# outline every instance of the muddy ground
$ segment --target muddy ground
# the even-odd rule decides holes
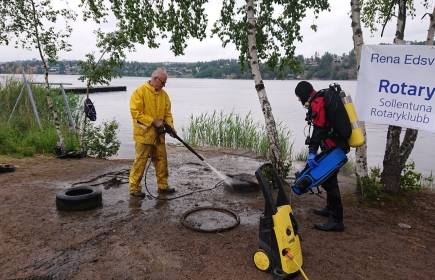
[[[130,197],[126,178],[133,160],[60,159],[44,156],[20,159],[0,157],[0,163],[16,165],[15,171],[0,173],[0,279],[60,279],[272,279],[272,274],[258,270],[253,263],[253,255],[257,248],[259,218],[264,210],[265,201],[261,191],[237,193],[221,183],[221,178],[207,165],[183,147],[169,147],[170,184],[179,190],[175,195],[157,196],[153,167],[148,170],[146,181],[150,193],[157,198],[170,198],[196,192],[176,199],[161,200],[148,195],[143,199]],[[345,232],[322,232],[313,228],[313,224],[327,219],[313,213],[311,208],[324,206],[326,201],[315,195],[291,196],[291,204],[298,222],[303,258],[303,270],[309,279],[435,279],[435,193],[427,190],[420,193],[392,199],[381,198],[369,201],[355,194],[355,179],[340,175],[339,180],[343,199]],[[193,231],[180,223],[184,213],[200,206],[209,206],[232,211],[240,217],[240,224],[225,232],[209,233]],[[195,148],[209,164],[222,174],[252,174],[265,161],[245,151],[210,148]],[[61,211],[56,208],[56,193],[73,185],[95,185],[102,190],[102,206],[83,211]],[[219,226],[231,228],[234,222],[229,216],[207,221],[209,215],[197,215],[192,223],[212,229]],[[303,274],[295,274],[292,279],[304,279]]]

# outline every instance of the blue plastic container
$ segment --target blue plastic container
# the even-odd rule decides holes
[[[296,173],[296,179],[291,188],[298,195],[308,192],[311,188],[315,187],[323,183],[327,179],[343,165],[348,161],[346,154],[338,147],[332,147],[325,152],[318,155],[315,160],[318,162],[318,166],[312,169],[308,166],[302,171]]]

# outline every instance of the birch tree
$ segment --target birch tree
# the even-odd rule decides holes
[[[135,44],[145,45],[150,48],[157,48],[161,45],[159,39],[169,38],[170,46],[170,50],[176,55],[183,55],[184,51],[187,46],[187,40],[191,38],[202,40],[206,37],[206,29],[208,21],[203,7],[207,0],[173,0],[169,1],[161,0],[146,1],[142,0],[80,0],[85,20],[93,20],[98,23],[107,21],[109,15],[113,15],[117,20],[116,24],[118,31],[123,33],[129,42]]]
[[[428,35],[426,41],[426,45],[433,45],[434,41],[435,31],[435,5],[432,12],[433,13],[425,13],[422,18],[423,20],[426,16],[427,15],[430,21],[429,20]]]
[[[89,98],[89,90],[94,86],[100,84],[108,85],[113,78],[121,77],[120,70],[126,57],[125,51],[134,51],[134,46],[127,38],[123,32],[117,31],[105,33],[99,29],[94,32],[97,37],[97,46],[100,52],[98,60],[94,52],[86,54],[86,60],[79,60],[78,63],[82,71],[82,75],[78,79],[86,83],[86,98]],[[83,111],[79,136],[79,145],[82,153],[84,146],[84,141],[87,125],[87,119]]]
[[[362,46],[364,45],[364,41],[362,28],[361,24],[360,13],[361,9],[359,0],[354,0],[350,2],[351,8],[351,25],[353,33],[354,50],[356,54],[357,64],[357,72],[359,72],[360,63]],[[368,178],[367,150],[367,136],[364,122],[360,121],[359,124],[362,130],[365,139],[365,143],[360,147],[356,148],[355,152],[356,158],[356,167],[355,171],[357,178],[358,189],[361,189],[361,183]]]
[[[67,41],[72,31],[69,25],[69,21],[74,21],[76,17],[76,13],[69,8],[55,9],[52,4],[51,0],[2,0],[0,3],[0,17],[2,21],[0,24],[0,44],[8,45],[13,41],[16,48],[21,47],[28,50],[36,49],[41,59],[44,70],[44,74],[47,103],[52,113],[55,126],[59,139],[59,146],[64,154],[66,151],[63,135],[60,128],[60,124],[57,111],[54,107],[50,94],[50,85],[48,79],[48,67],[47,62],[56,63],[58,59],[58,51],[71,51],[71,46]],[[64,24],[63,29],[60,24]]]
[[[282,1],[272,0],[264,0],[260,1],[246,0],[246,3],[237,8],[235,0],[223,0],[220,19],[215,23],[212,32],[221,39],[224,47],[232,41],[240,53],[239,62],[242,67],[248,62],[252,73],[256,90],[264,117],[270,145],[271,162],[280,176],[284,177],[284,164],[279,145],[279,140],[275,122],[259,68],[260,63],[266,63],[269,69],[281,71],[286,66],[296,71],[299,71],[299,61],[295,55],[294,41],[302,41],[303,37],[300,33],[300,23],[305,16],[308,9],[312,8],[316,16],[320,11],[329,9],[329,4],[327,0],[314,0],[306,1],[286,0]],[[289,90],[289,99],[294,98],[294,92]],[[315,24],[311,28],[316,29]]]
[[[384,186],[384,191],[394,193],[398,193],[400,186],[400,180],[401,174],[410,155],[414,147],[418,134],[418,130],[407,128],[402,143],[400,139],[403,128],[397,126],[389,125],[387,135],[386,147],[383,162],[383,170],[381,176],[381,182]],[[415,9],[413,1],[402,0],[394,1],[389,1],[369,0],[364,2],[362,10],[362,20],[366,26],[368,26],[372,32],[377,30],[376,24],[382,24],[382,28],[381,36],[383,35],[384,29],[387,23],[395,16],[394,11],[397,9],[395,38],[393,43],[398,44],[404,44],[406,23],[407,17],[415,17]],[[432,17],[429,28],[427,42],[433,41],[433,34],[430,30],[434,28]],[[424,0],[423,4],[427,9],[428,5],[428,1]]]
[[[79,79],[87,83],[87,97],[89,92],[89,88],[97,84],[106,84],[113,78],[120,76],[115,70],[121,68],[126,57],[124,51],[135,51],[134,44],[146,45],[150,48],[158,48],[160,39],[170,38],[170,50],[176,55],[183,55],[189,38],[196,38],[201,40],[206,37],[205,30],[207,26],[207,21],[203,6],[208,1],[198,0],[174,0],[170,1],[160,0],[149,1],[139,0],[80,0],[84,21],[92,20],[97,23],[108,22],[108,17],[112,16],[116,17],[116,31],[105,34],[100,30],[96,31],[98,41],[97,46],[100,51],[100,57],[97,61],[94,52],[86,55],[86,61],[80,61],[79,64],[85,73]],[[86,117],[84,114],[79,139],[81,149],[83,149],[86,132]],[[102,58],[106,55],[110,56],[108,59]]]
[[[412,129],[406,129],[405,135],[401,144],[400,141],[400,136],[402,132],[402,127],[389,125],[388,129],[386,147],[383,162],[383,171],[381,175],[381,183],[384,184],[384,190],[387,192],[397,193],[399,191],[400,181],[400,177],[403,169],[415,144],[418,134],[418,130]],[[404,44],[404,40],[406,23],[406,0],[399,0],[397,21],[396,28],[396,33],[394,43],[399,45]]]

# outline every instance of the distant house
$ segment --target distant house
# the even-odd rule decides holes
[[[336,63],[341,63],[342,61],[342,57],[338,56],[334,58],[333,62]]]
[[[50,73],[59,73],[59,67],[52,67],[47,71]]]
[[[229,75],[222,74],[223,78],[226,79],[236,79],[237,77],[236,73],[232,73]]]

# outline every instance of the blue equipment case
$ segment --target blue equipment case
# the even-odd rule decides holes
[[[291,187],[294,192],[298,195],[308,192],[312,188],[317,186],[323,183],[327,179],[343,165],[348,161],[346,154],[338,147],[332,147],[326,151],[319,154],[315,159],[318,163],[318,166],[312,169],[307,165],[305,169],[300,172],[296,172],[296,179]]]

